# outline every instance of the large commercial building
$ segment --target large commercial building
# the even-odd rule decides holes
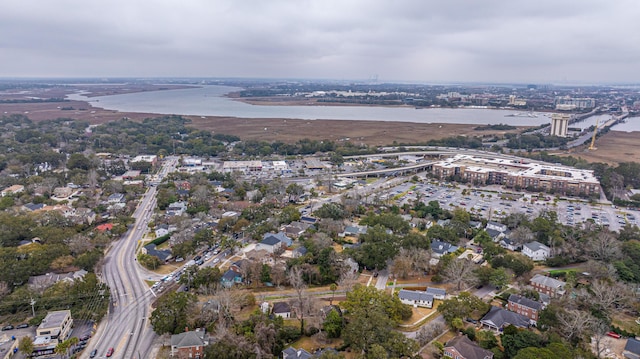
[[[477,157],[470,155],[458,155],[433,164],[433,174],[439,178],[451,178],[476,184],[497,184],[512,188],[518,188],[572,195],[595,196],[600,194],[600,184],[592,171],[576,169],[570,167],[528,162],[523,159],[519,160]]]
[[[566,114],[552,114],[550,135],[554,135],[560,137],[566,137],[568,132],[568,126],[570,118],[570,115]]]

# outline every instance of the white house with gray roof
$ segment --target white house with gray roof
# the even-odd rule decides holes
[[[431,294],[429,294],[425,291],[413,291],[401,289],[398,294],[398,297],[402,303],[410,305],[414,307],[421,307],[432,308],[433,304],[434,296]]]
[[[432,295],[434,299],[444,300],[446,296],[446,290],[444,289],[431,287],[427,287],[426,292],[427,294],[431,294]]]
[[[542,261],[547,259],[550,255],[551,251],[549,247],[537,241],[535,241],[524,244],[522,250],[522,254],[530,258],[535,261]]]

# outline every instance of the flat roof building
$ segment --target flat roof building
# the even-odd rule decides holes
[[[517,160],[498,158],[487,158],[464,154],[461,154],[433,164],[433,174],[439,178],[450,178],[476,184],[497,184],[512,188],[517,188],[571,195],[582,195],[586,196],[599,195],[600,191],[600,184],[593,171],[577,169],[565,166],[554,165],[534,162],[527,162],[523,159]]]

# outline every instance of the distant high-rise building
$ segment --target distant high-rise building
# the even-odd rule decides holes
[[[551,121],[551,128],[550,135],[554,135],[560,137],[567,137],[568,129],[568,124],[571,116],[567,114],[553,114]]]

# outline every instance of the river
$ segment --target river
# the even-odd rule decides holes
[[[537,126],[551,121],[545,114],[540,113],[535,117],[506,117],[518,111],[489,109],[467,108],[456,109],[440,108],[417,109],[406,107],[340,106],[281,106],[273,105],[265,106],[248,104],[225,97],[225,94],[241,90],[240,88],[224,86],[204,86],[195,88],[141,92],[88,98],[81,94],[73,94],[66,97],[72,100],[89,101],[92,106],[124,112],[137,112],[148,113],[251,118],[276,118],[312,120],[319,119],[344,120],[365,120],[399,122],[473,124],[479,125],[496,124],[507,124],[517,126]]]

